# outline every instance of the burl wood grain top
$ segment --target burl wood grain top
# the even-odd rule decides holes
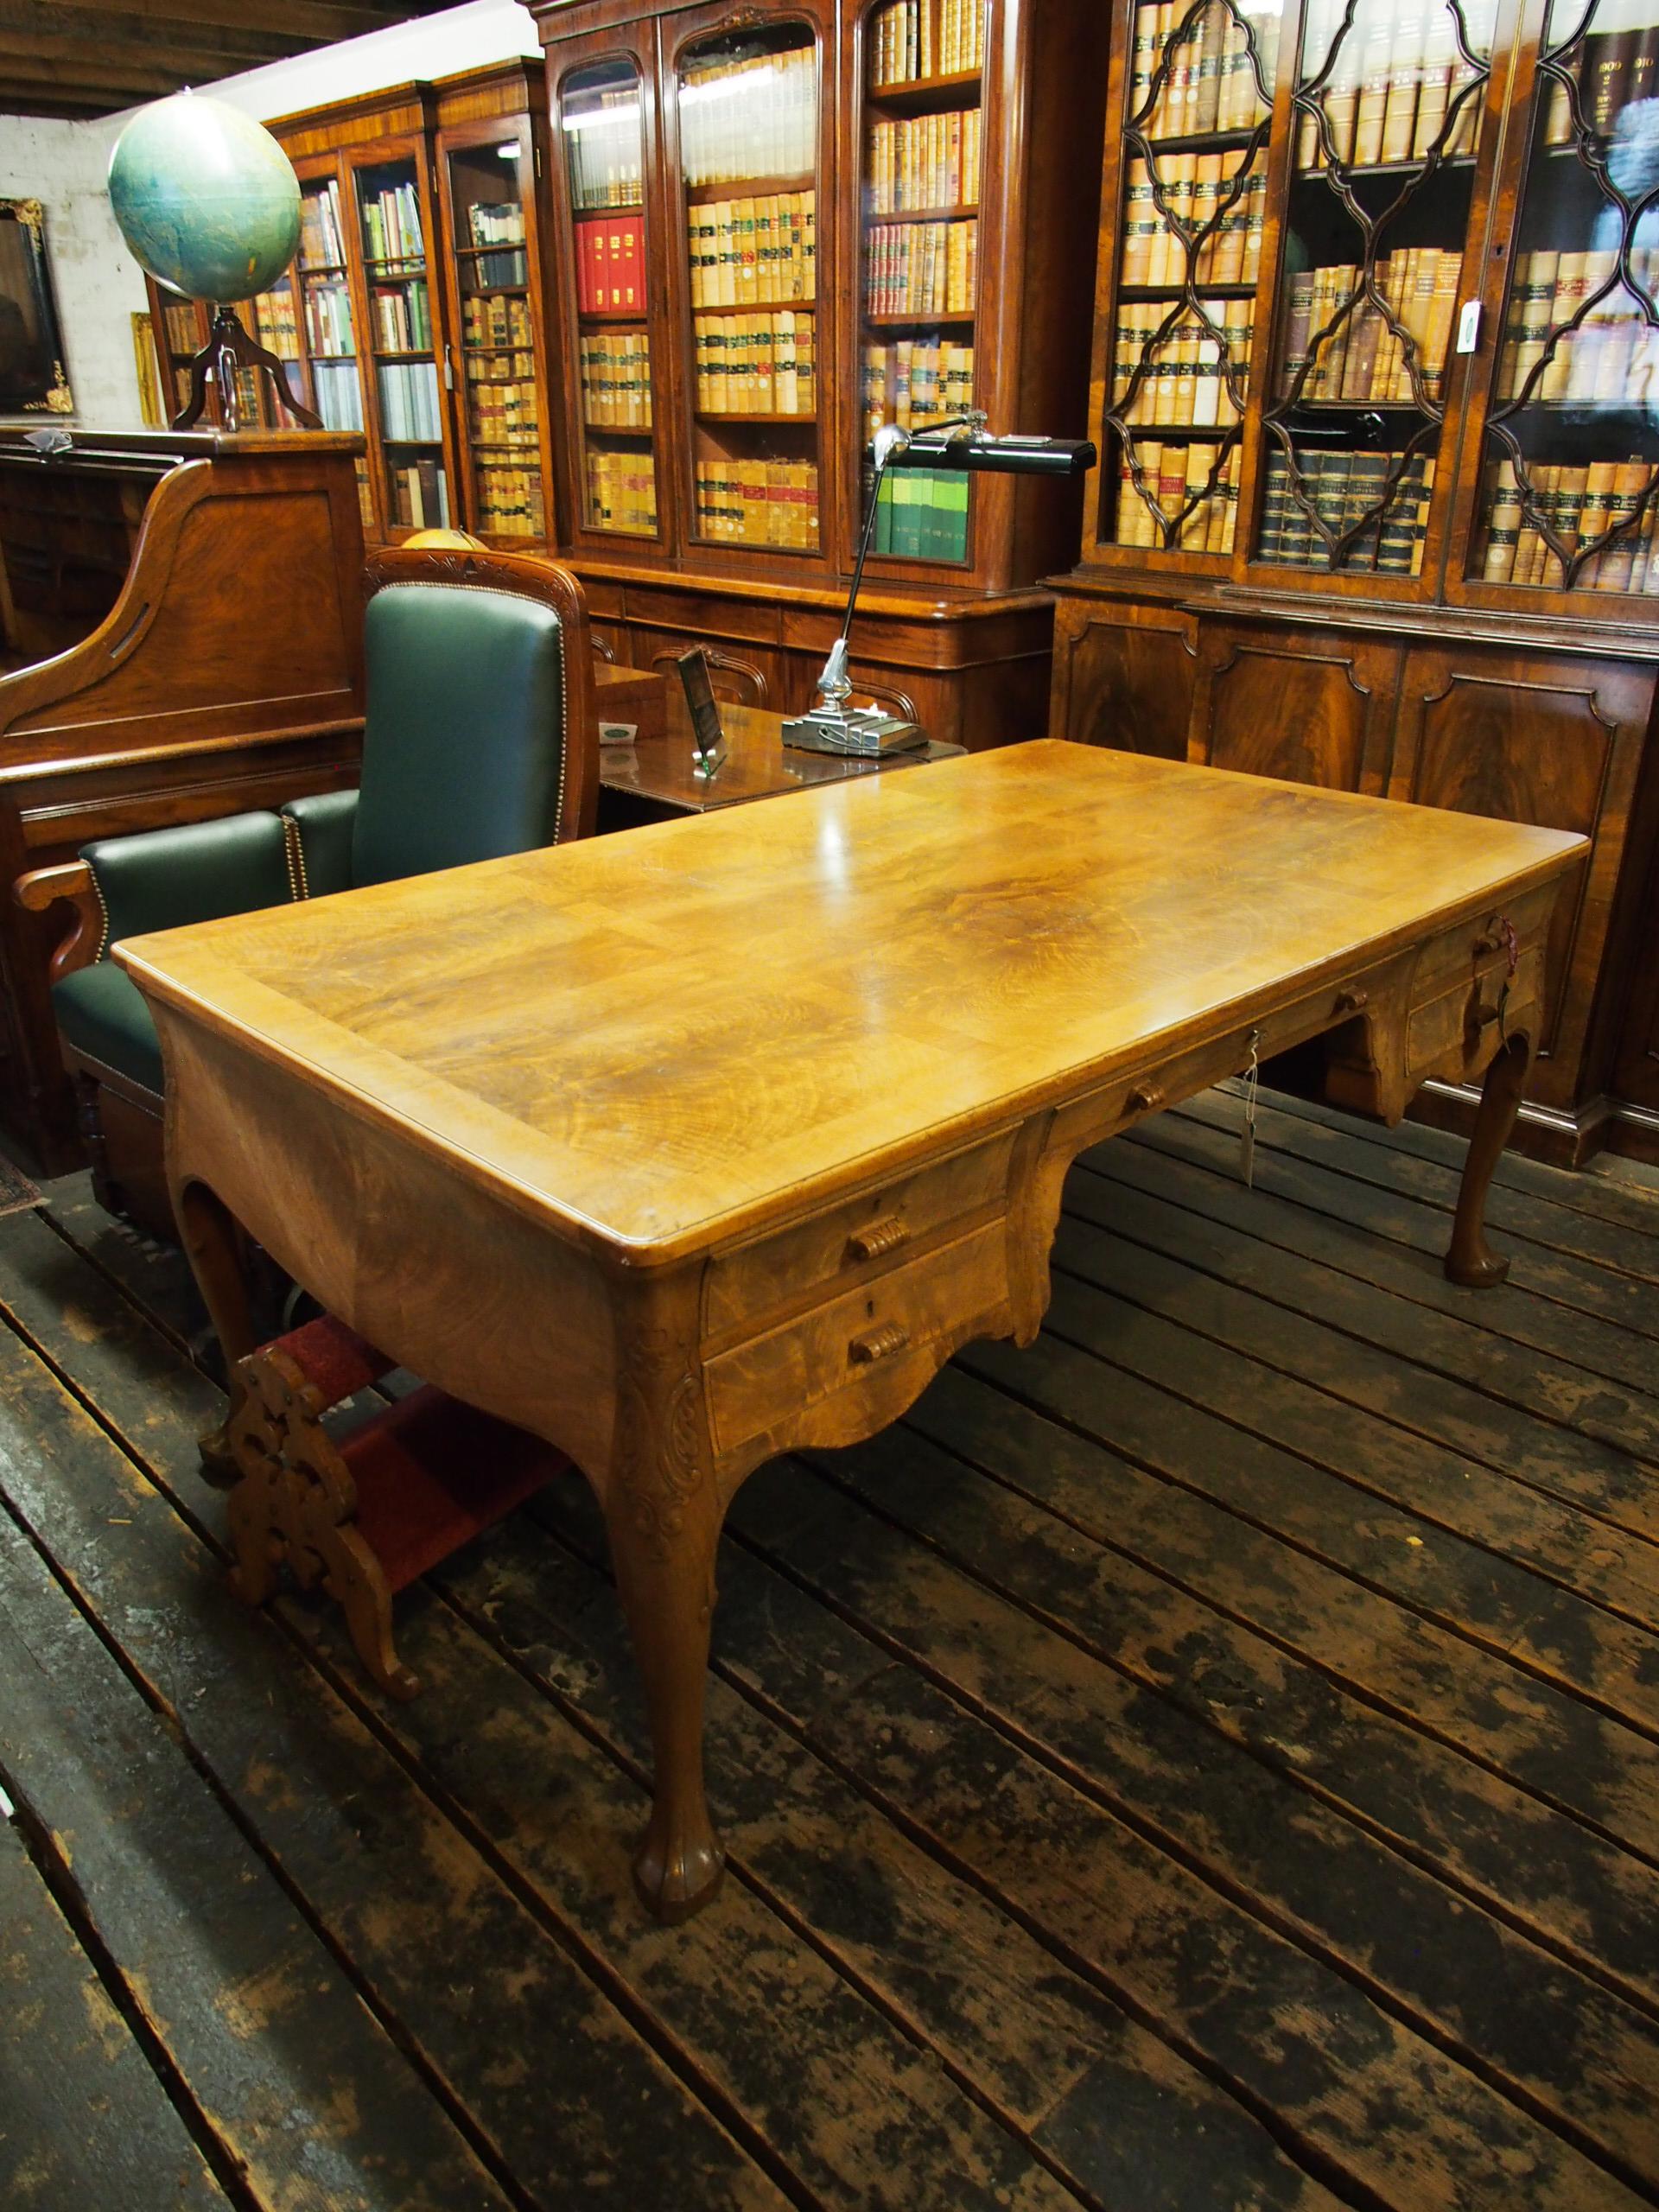
[[[1001,1124],[1291,995],[1570,863],[1585,841],[1558,833],[1046,741],[550,850],[136,940],[117,952],[146,990],[273,1060],[297,1062],[348,1109],[394,1123],[564,1232],[643,1260],[664,1261],[938,1147],[942,1135]]]

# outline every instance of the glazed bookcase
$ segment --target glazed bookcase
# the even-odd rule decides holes
[[[1650,978],[1659,896],[1651,856],[1659,789],[1647,764],[1659,645],[1659,0],[1196,0],[1175,5],[1116,5],[1097,264],[1091,425],[1103,457],[1087,497],[1079,563],[1058,585],[1055,727],[1103,741],[1584,830],[1595,844],[1575,899],[1562,901],[1552,947],[1553,1002],[1533,1083],[1529,1141],[1574,1160],[1607,1137],[1639,1150],[1659,1148],[1659,996]]]
[[[566,555],[585,581],[600,639],[620,658],[651,667],[694,641],[709,647],[717,686],[736,699],[791,711],[808,703],[850,574],[867,493],[866,447],[877,416],[918,427],[966,404],[986,409],[993,427],[1083,435],[1096,208],[1078,179],[1098,173],[1108,18],[1085,0],[1054,0],[1037,11],[999,0],[767,0],[748,6],[569,0],[534,9],[545,49],[550,144],[552,322],[559,335],[563,416],[556,443]],[[855,671],[868,695],[921,718],[931,734],[977,743],[1042,723],[1052,613],[1036,581],[1076,543],[1076,490],[999,479],[939,473],[884,510],[854,635]]]

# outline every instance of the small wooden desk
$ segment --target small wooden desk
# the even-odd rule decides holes
[[[913,752],[865,760],[795,751],[783,747],[781,734],[784,717],[764,709],[721,702],[721,719],[728,742],[728,758],[712,778],[698,777],[694,767],[692,725],[679,684],[663,683],[666,726],[662,734],[641,735],[634,744],[601,747],[601,791],[638,802],[631,819],[660,819],[680,814],[709,812],[752,800],[860,779],[902,766],[957,757],[964,748],[931,741]],[[610,712],[606,692],[601,690],[601,711]]]
[[[602,1503],[652,1714],[657,1795],[635,1874],[652,1910],[681,1916],[711,1894],[722,1863],[703,1801],[701,1722],[718,1535],[728,1500],[755,1465],[786,1448],[851,1443],[895,1419],[967,1339],[1037,1333],[1065,1173],[1083,1147],[1269,1053],[1328,1032],[1351,1094],[1392,1121],[1430,1073],[1488,1074],[1447,1263],[1457,1281],[1498,1280],[1481,1225],[1487,1181],[1514,1118],[1540,1015],[1546,927],[1561,877],[1587,849],[1565,835],[1047,741],[944,763],[927,776],[858,776],[780,807],[749,807],[136,940],[116,950],[152,1001],[167,1062],[170,1181],[189,1253],[230,1359],[252,1350],[236,1222],[348,1325],[450,1394],[543,1436],[582,1466]]]

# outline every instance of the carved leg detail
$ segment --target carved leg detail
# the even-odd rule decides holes
[[[229,1402],[224,1421],[199,1440],[202,1468],[207,1479],[222,1487],[236,1481],[241,1471],[232,1450],[229,1431],[246,1395],[237,1363],[257,1347],[253,1303],[245,1263],[244,1241],[232,1216],[214,1193],[201,1183],[186,1181],[176,1192],[175,1209],[183,1243],[223,1352]]]
[[[1488,1067],[1475,1126],[1468,1146],[1445,1273],[1451,1281],[1467,1287],[1491,1287],[1503,1282],[1509,1274],[1510,1260],[1491,1251],[1484,1233],[1485,1205],[1495,1169],[1516,1122],[1532,1058],[1532,1039],[1517,1035],[1501,1046]]]
[[[633,1865],[636,1886],[649,1911],[666,1923],[683,1920],[711,1900],[721,1878],[725,1857],[708,1817],[702,1766],[703,1706],[715,1590],[714,1566],[721,1520],[695,1339],[671,1327],[625,1326],[619,1330],[620,1379],[616,1434],[606,1497],[607,1522],[619,1586],[645,1692],[655,1762],[654,1796],[649,1824]]]

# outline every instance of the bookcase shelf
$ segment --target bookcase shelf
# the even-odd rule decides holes
[[[982,71],[976,69],[887,83],[871,83],[867,97],[874,104],[899,111],[920,113],[950,105],[959,97],[977,96],[982,86]]]
[[[1630,1148],[1659,1154],[1659,221],[1643,197],[1659,45],[1659,0],[1302,0],[1281,11],[1287,53],[1255,80],[1255,114],[1243,154],[1185,124],[1193,103],[1225,101],[1213,60],[1278,21],[1276,0],[1116,0],[1096,292],[1093,433],[1101,449],[1076,566],[1059,580],[1052,726],[1065,735],[1286,778],[1580,830],[1592,841],[1579,899],[1555,920],[1529,1143],[1570,1161],[1623,1126]],[[1200,312],[1229,294],[1197,269],[1188,194],[1208,208],[1215,181],[1175,167],[1248,159],[1265,177],[1265,227],[1248,351]],[[1232,429],[1139,418],[1212,409],[1224,355],[1244,411]],[[1465,1126],[1471,1103],[1449,1076],[1432,1114]],[[1356,1061],[1335,1080],[1343,1103],[1366,1099]],[[1329,160],[1306,161],[1313,129],[1327,131]]]

